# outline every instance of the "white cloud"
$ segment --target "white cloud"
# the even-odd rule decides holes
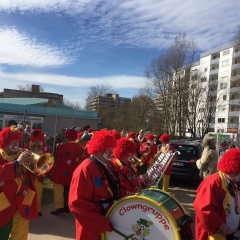
[[[0,64],[19,65],[38,67],[47,67],[51,66],[53,67],[58,66],[65,65],[70,63],[71,59],[66,56],[62,51],[55,46],[52,46],[45,44],[38,43],[36,39],[32,38],[26,34],[22,33],[19,33],[16,29],[12,28],[0,28],[0,37],[1,41],[0,48]]]
[[[215,46],[227,43],[231,38],[237,24],[239,24],[239,15],[240,1],[233,1],[235,2],[220,0],[183,0],[147,0],[131,0],[133,1],[125,0],[63,0],[0,0],[0,10],[11,12],[18,10],[24,13],[31,14],[35,12],[53,12],[57,14],[67,14],[75,19],[79,24],[76,33],[81,41],[90,42],[95,42],[99,41],[111,43],[112,45],[124,44],[135,47],[155,48],[162,49],[169,45],[177,32],[186,32],[190,38],[196,41],[201,49],[206,50]]]

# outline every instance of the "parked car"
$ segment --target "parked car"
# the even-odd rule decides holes
[[[174,140],[169,143],[174,147],[174,148],[177,152],[174,157],[173,162],[173,166],[171,178],[183,179],[192,180],[200,180],[199,174],[199,170],[196,165],[196,161],[201,158],[202,152],[203,152],[203,148],[201,142],[195,141],[174,141]]]

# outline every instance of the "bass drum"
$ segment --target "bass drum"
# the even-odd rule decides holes
[[[155,188],[153,189],[148,189],[143,192],[142,193],[126,197],[114,203],[107,213],[106,215],[111,222],[113,227],[120,233],[114,231],[101,234],[101,240],[122,240],[126,239],[133,240],[181,240],[180,230],[186,219],[187,214],[184,208],[181,204],[175,197],[168,193]],[[121,233],[128,237],[123,237]]]

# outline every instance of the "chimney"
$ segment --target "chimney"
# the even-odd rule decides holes
[[[31,88],[31,92],[34,93],[39,93],[40,91],[40,85],[33,85],[32,83]]]

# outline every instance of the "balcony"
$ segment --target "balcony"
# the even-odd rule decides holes
[[[215,70],[211,70],[209,73],[209,75],[218,74],[218,70],[220,69],[213,69]]]
[[[231,87],[230,89],[230,93],[233,93],[240,92],[240,87]]]
[[[240,75],[235,75],[237,76],[233,76],[229,79],[232,81],[235,81],[240,79]]]
[[[211,60],[210,64],[214,64],[219,63],[220,58],[216,58],[216,59]]]
[[[229,117],[239,117],[239,111],[230,111],[228,114]]]
[[[240,51],[237,52],[232,54],[232,58],[235,58],[240,57]]]
[[[240,63],[236,64],[233,64],[231,68],[232,70],[235,69],[239,69],[240,67]]]

